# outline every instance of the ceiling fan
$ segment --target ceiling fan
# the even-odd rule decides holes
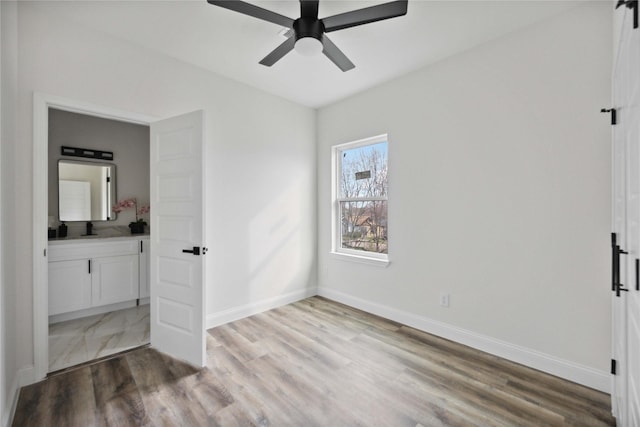
[[[290,18],[241,0],[207,0],[210,4],[218,6],[292,29],[292,34],[280,45],[259,62],[263,65],[270,67],[292,50],[295,50],[304,55],[313,55],[321,52],[344,72],[356,67],[346,56],[325,34],[331,32],[404,15],[407,13],[407,0],[394,1],[318,19],[318,0],[300,0],[301,17],[297,19]]]

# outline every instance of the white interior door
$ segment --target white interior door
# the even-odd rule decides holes
[[[625,300],[624,305],[626,359],[627,363],[626,370],[620,374],[625,377],[626,391],[624,406],[624,422],[620,425],[640,426],[640,276],[640,266],[636,266],[636,262],[640,264],[640,106],[640,29],[633,29],[633,12],[627,8],[620,40],[619,65],[620,73],[616,72],[616,78],[620,79],[619,90],[624,93],[624,102],[621,109],[620,138],[626,140],[627,150],[628,185],[627,210],[627,239],[629,250],[627,292],[620,296]]]
[[[613,357],[616,361],[616,374],[613,378],[612,410],[619,426],[640,426],[640,243],[640,39],[639,30],[633,30],[633,15],[631,10],[626,10],[619,40],[618,53],[614,66],[613,91],[614,104],[618,112],[617,124],[614,128],[613,138],[614,150],[613,178],[614,216],[614,231],[618,232],[621,247],[629,253],[621,257],[621,273],[620,282],[625,285],[623,290],[612,294],[613,324]]]
[[[66,221],[85,221],[91,217],[91,197],[90,182],[84,181],[59,180],[59,216]]]
[[[612,358],[615,362],[615,371],[619,374],[612,377],[612,412],[620,424],[625,412],[626,388],[625,377],[619,373],[626,371],[626,335],[625,326],[626,298],[616,297],[615,286],[616,282],[627,284],[626,255],[616,255],[617,248],[625,249],[627,245],[627,210],[626,206],[627,198],[627,189],[626,144],[624,138],[620,137],[619,128],[614,126],[613,139],[613,149],[612,156],[613,160],[612,193],[612,223],[614,239],[612,243],[613,258],[612,265],[614,272],[612,279]],[[616,259],[621,265],[616,266]]]
[[[637,86],[640,79],[636,77],[635,97],[631,101],[624,116],[628,124],[623,128],[626,135],[628,158],[628,173],[629,185],[627,205],[627,239],[629,250],[629,259],[627,263],[627,292],[622,292],[620,297],[623,301],[624,328],[626,333],[625,344],[627,352],[626,357],[626,370],[620,373],[625,376],[626,386],[626,397],[625,408],[627,423],[620,425],[640,426],[640,276],[640,213],[640,96]],[[635,55],[640,57],[640,44],[635,43]],[[636,73],[640,73],[640,68],[636,68]]]
[[[205,297],[205,264],[203,259],[204,227],[203,133],[204,117],[202,110],[157,122],[151,124],[151,168],[151,249],[150,275],[151,281],[151,345],[163,352],[197,366],[205,366],[206,360],[205,321],[204,317]],[[183,252],[187,250],[200,253]]]

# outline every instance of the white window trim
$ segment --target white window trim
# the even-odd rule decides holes
[[[388,138],[388,134],[383,134],[355,141],[332,146],[332,167],[331,216],[332,237],[331,246],[331,256],[336,259],[381,267],[386,267],[390,264],[388,254],[383,254],[372,252],[365,252],[342,248],[340,245],[341,239],[341,229],[339,217],[339,201],[356,201],[362,199],[350,199],[352,198],[339,199],[340,190],[339,187],[341,172],[339,158],[339,153],[347,149],[352,149],[384,142],[389,142]],[[388,197],[374,197],[370,200],[384,200],[388,201]]]

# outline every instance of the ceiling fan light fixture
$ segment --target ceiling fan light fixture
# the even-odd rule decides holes
[[[323,50],[323,46],[320,40],[313,37],[302,37],[297,40],[295,44],[294,49],[300,54],[304,56],[314,56],[320,54]]]

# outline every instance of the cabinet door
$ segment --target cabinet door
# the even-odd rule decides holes
[[[88,259],[52,262],[48,263],[48,287],[49,315],[53,315],[89,308],[92,302],[91,274]]]
[[[96,258],[92,260],[92,306],[98,306],[138,299],[138,282],[139,278],[138,263],[138,255],[129,255],[102,257]]]
[[[139,298],[148,298],[150,295],[150,277],[149,273],[150,261],[150,251],[149,238],[141,240],[140,267],[140,285]]]

